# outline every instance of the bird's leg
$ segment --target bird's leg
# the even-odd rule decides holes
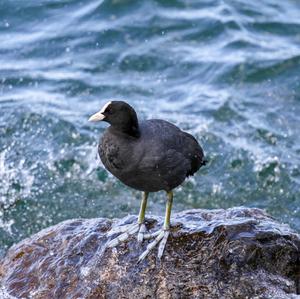
[[[138,232],[138,234],[137,238],[139,242],[142,242],[144,238],[144,235],[146,231],[146,227],[144,223],[145,216],[145,212],[147,204],[148,192],[143,192],[143,195],[139,214],[138,219],[138,223],[134,223],[121,226],[111,229],[107,235],[109,237],[117,233],[121,233],[121,234],[107,243],[107,247],[114,247],[121,243],[121,242],[125,241],[132,235]]]
[[[140,208],[139,217],[138,215],[138,220],[139,230],[137,238],[140,243],[143,241],[145,232],[146,232],[146,227],[144,222],[145,220],[145,212],[147,204],[147,200],[149,193],[147,192],[143,192],[142,200]]]
[[[173,200],[173,193],[174,192],[170,191],[168,193],[167,191],[168,200],[167,200],[165,217],[164,224],[162,229],[152,234],[147,234],[143,237],[146,239],[146,238],[150,238],[157,237],[150,243],[149,243],[145,251],[141,254],[139,258],[139,262],[143,260],[155,246],[159,243],[158,252],[158,257],[160,260],[163,254],[164,250],[170,231],[170,219]]]

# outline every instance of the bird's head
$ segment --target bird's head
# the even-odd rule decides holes
[[[92,115],[89,119],[89,121],[103,121],[107,122],[115,129],[122,132],[136,137],[139,135],[138,124],[138,119],[135,111],[130,105],[123,101],[109,101],[104,105],[100,111]]]

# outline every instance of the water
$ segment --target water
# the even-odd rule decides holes
[[[210,163],[176,191],[174,211],[193,208],[226,208],[240,205],[263,208],[280,220],[288,223],[295,229],[300,230],[300,130],[300,4],[299,0],[273,1],[269,0],[205,1],[168,1],[130,0],[96,1],[63,0],[17,1],[8,0],[0,3],[0,223],[0,256],[13,244],[43,228],[66,219],[84,217],[118,217],[138,212],[140,193],[124,186],[104,170],[96,154],[96,147],[99,136],[105,128],[105,124],[88,123],[87,118],[111,98],[124,99],[136,108],[140,118],[163,118],[194,134],[203,146]],[[148,213],[164,214],[164,193],[158,193],[151,196]]]

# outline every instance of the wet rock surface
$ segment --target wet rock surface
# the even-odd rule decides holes
[[[241,208],[234,208],[226,210],[191,210],[172,215],[172,233],[166,247],[163,258],[160,262],[156,256],[156,248],[142,263],[137,263],[139,255],[144,251],[149,241],[144,241],[142,245],[138,243],[135,236],[113,249],[104,247],[108,240],[106,233],[114,226],[136,221],[136,217],[131,216],[115,221],[104,219],[91,219],[69,220],[44,230],[12,247],[0,264],[0,298],[59,298],[204,298],[300,298],[300,264],[300,237],[286,225],[277,222],[259,209]],[[150,231],[157,231],[162,224],[162,218],[155,217],[147,219],[147,226]]]

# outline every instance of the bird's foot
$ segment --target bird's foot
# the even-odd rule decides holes
[[[141,224],[135,223],[131,224],[130,224],[117,227],[110,230],[107,235],[109,237],[113,236],[114,234],[121,233],[121,234],[107,243],[107,247],[114,247],[127,240],[132,235],[138,232],[137,236],[138,242],[142,242],[146,231],[146,227],[144,223]]]
[[[145,239],[149,239],[155,237],[154,241],[153,241],[150,243],[148,245],[146,249],[140,256],[138,262],[140,262],[146,258],[146,257],[155,246],[159,243],[158,252],[159,253],[157,255],[160,260],[162,256],[165,248],[170,231],[167,229],[162,229],[152,234],[145,234],[144,237]]]

